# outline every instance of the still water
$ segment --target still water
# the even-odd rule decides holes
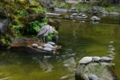
[[[116,74],[117,73],[119,77],[120,75],[120,53],[119,55],[120,49],[120,40],[119,42],[120,36],[120,25],[118,24],[103,23],[99,23],[95,24],[87,22],[83,22],[68,20],[61,20],[62,25],[59,31],[59,39],[58,44],[62,46],[62,49],[60,50],[58,55],[50,56],[42,56],[44,57],[38,56],[32,56],[34,57],[19,55],[16,53],[12,53],[8,51],[1,51],[0,54],[0,80],[75,80],[74,77],[75,70],[80,59],[85,56],[108,56],[114,58],[113,62],[115,63]]]

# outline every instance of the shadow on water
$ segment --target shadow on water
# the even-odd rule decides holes
[[[120,40],[120,25],[116,24],[112,24],[100,23],[94,24],[87,22],[83,22],[67,20],[61,20],[62,25],[59,32],[59,39],[58,44],[62,45],[62,49],[60,50],[58,55],[48,56],[33,56],[18,55],[18,53],[14,53],[7,51],[1,51],[0,54],[0,79],[5,78],[7,79],[5,80],[74,80],[74,75],[76,68],[76,66],[80,59],[85,56],[108,56],[112,58],[114,58],[114,60],[113,62],[115,63],[116,71],[118,74],[119,77],[120,73],[120,68],[119,70],[120,64],[119,60],[120,54],[119,56],[120,49],[119,45],[120,43],[119,38]]]

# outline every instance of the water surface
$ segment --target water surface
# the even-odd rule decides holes
[[[70,20],[61,20],[62,25],[59,31],[59,39],[58,44],[62,46],[62,49],[60,50],[58,55],[50,56],[46,56],[42,57],[40,56],[35,56],[31,57],[28,55],[29,56],[18,55],[18,53],[14,53],[7,51],[1,51],[0,54],[0,79],[13,80],[74,80],[74,76],[75,70],[80,59],[85,56],[108,56],[114,58],[113,63],[114,61],[115,65],[116,72],[118,75],[119,77],[120,73],[120,62],[119,60],[120,56],[119,51],[120,53],[120,45],[119,47],[120,41],[119,42],[120,36],[120,26],[119,24],[99,23],[95,24],[87,22],[74,21]]]

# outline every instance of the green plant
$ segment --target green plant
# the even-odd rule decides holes
[[[80,10],[83,8],[90,9],[92,8],[92,5],[88,4],[84,4],[80,3],[75,6]]]
[[[23,10],[19,10],[18,13],[20,16],[24,16],[28,15],[27,11]]]
[[[48,34],[46,37],[47,40],[52,40],[53,34],[51,33],[52,34]]]
[[[16,33],[20,33],[20,31],[21,27],[18,25],[13,25],[12,28],[12,30],[13,28]]]
[[[37,21],[33,21],[29,23],[31,27],[33,30],[31,31],[38,32],[39,32],[39,31],[42,27],[43,26],[48,23],[44,22],[40,22],[36,20]]]

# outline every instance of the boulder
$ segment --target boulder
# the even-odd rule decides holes
[[[7,28],[8,24],[8,19],[0,19],[0,33],[3,34],[4,34]]]
[[[115,71],[114,64],[115,63],[109,62],[111,63],[105,62],[93,62],[91,61],[90,63],[83,65],[85,64],[80,64],[79,62],[77,69],[76,68],[75,80],[118,80],[118,77]]]

